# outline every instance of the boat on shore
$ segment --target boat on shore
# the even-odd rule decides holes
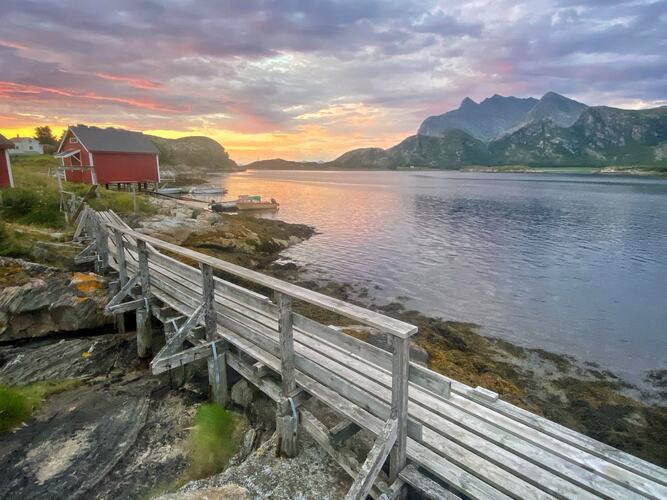
[[[187,192],[187,190],[183,188],[179,187],[164,187],[162,188],[158,188],[156,191],[157,193],[165,195],[170,195],[179,194]]]
[[[279,208],[279,203],[273,198],[269,201],[263,201],[260,195],[241,195],[237,200],[216,202],[211,201],[210,206],[211,211],[219,213],[224,212],[229,212],[278,210]]]
[[[258,195],[241,195],[236,202],[237,210],[241,211],[262,210],[279,210],[279,203],[273,198],[269,201],[265,201]]]
[[[210,186],[197,186],[190,189],[189,194],[193,195],[208,194],[226,194],[228,189],[218,187]]]
[[[237,205],[236,201],[232,201],[214,202],[212,201],[209,206],[211,211],[218,213],[229,212],[237,212]]]

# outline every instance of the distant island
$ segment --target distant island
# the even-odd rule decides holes
[[[416,134],[387,149],[377,148],[364,148],[352,150],[329,162],[303,162],[278,159],[263,160],[244,165],[248,169],[294,169],[311,170],[334,169],[396,169],[411,168],[460,169],[466,167],[487,167],[522,166],[527,168],[538,167],[613,167],[619,171],[629,171],[628,167],[645,166],[657,171],[667,169],[667,106],[641,110],[627,110],[603,106],[590,106],[549,91],[541,99],[494,95],[478,103],[466,97],[457,109],[425,119]]]

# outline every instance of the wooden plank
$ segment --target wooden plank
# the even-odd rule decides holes
[[[439,409],[438,415],[451,419],[454,415],[456,423],[502,447],[518,453],[523,460],[528,460],[541,467],[545,466],[561,477],[576,482],[579,486],[593,491],[600,488],[611,496],[624,496],[630,493],[622,487],[577,466],[552,455],[538,446],[526,446],[521,436],[504,436],[497,429],[477,420],[474,414],[470,415],[459,412],[456,408],[444,404],[443,400],[426,391],[417,390],[413,387],[410,392],[410,398],[427,410]],[[460,442],[472,450],[489,450],[489,457],[498,456],[499,463],[517,463],[513,470],[532,470],[525,478],[540,478],[532,481],[552,483],[544,478],[544,474],[535,469],[533,465],[527,466],[525,461],[520,461],[503,451],[496,448],[489,448],[489,444],[479,440],[475,442],[471,434],[463,434],[448,421],[437,420],[427,417],[433,428],[445,430],[463,438]],[[388,374],[384,373],[376,367],[350,359],[347,365],[362,373],[367,375],[387,386]],[[575,487],[570,490],[570,494],[583,495],[582,490]],[[568,488],[565,482],[560,479],[555,479],[560,488]],[[418,419],[422,420],[424,413],[419,410]],[[336,358],[335,353],[329,353],[329,357]],[[410,410],[412,416],[416,415],[414,410]],[[480,427],[485,429],[484,433],[480,432]],[[312,347],[322,350],[318,345]],[[345,356],[342,352],[338,356]]]
[[[226,363],[226,346],[224,342],[219,343],[221,350],[219,353],[216,347],[213,347],[211,356],[208,360],[208,369],[209,385],[211,389],[212,401],[225,407],[228,403],[228,385]],[[204,306],[204,317],[206,337],[209,341],[213,341],[217,336],[217,328],[216,313],[214,308],[215,292],[215,284],[213,274],[213,268],[206,264],[200,262],[200,269],[202,280],[202,298]]]
[[[354,435],[362,429],[356,424],[347,420],[342,421],[329,430],[331,445],[337,448],[341,446],[348,439]]]
[[[406,450],[407,442],[408,410],[408,392],[409,340],[398,338],[392,338],[393,352],[392,388],[391,411],[391,417],[397,420],[398,425],[397,430],[397,438],[391,453],[389,480],[393,482],[398,478],[398,474],[405,466],[407,462]]]
[[[294,360],[294,351],[292,321],[292,315],[291,298],[283,294],[278,294],[279,320],[280,353],[281,365],[282,387],[282,393],[284,397],[290,397],[296,391],[296,384],[294,376],[295,367]]]
[[[98,220],[97,219],[95,226],[95,235],[97,243],[96,247],[98,258],[96,267],[98,274],[104,273],[109,267],[109,260],[107,227]]]
[[[143,359],[150,357],[152,349],[152,336],[151,317],[150,310],[143,307],[136,309],[137,351],[138,357]],[[144,302],[142,298],[141,302]]]
[[[116,249],[117,254],[116,261],[118,265],[118,269],[121,285],[125,285],[128,280],[127,268],[125,260],[125,252],[123,238],[123,234],[118,230],[114,230],[114,242]]]
[[[125,233],[134,237],[137,241],[141,241],[188,258],[210,265],[215,268],[279,292],[334,312],[402,338],[409,337],[418,331],[416,327],[373,311],[368,310],[322,294],[280,280],[204,254],[197,252],[128,229],[120,228]]]
[[[262,378],[272,373],[274,373],[267,366],[262,363],[258,362],[253,365],[252,369],[255,376],[259,378]]]
[[[194,361],[210,357],[212,349],[214,343],[221,342],[219,341],[213,341],[187,349],[172,355],[161,358],[155,363],[151,365],[152,373],[156,375],[177,367],[183,366]]]
[[[117,314],[124,313],[136,310],[140,308],[146,308],[146,305],[154,304],[156,303],[154,297],[149,300],[146,300],[143,298],[138,299],[122,303],[112,306],[107,309],[109,314]]]
[[[105,312],[109,313],[113,312],[114,308],[120,304],[130,293],[133,288],[138,284],[140,276],[136,275],[129,280],[125,282],[118,292],[112,298],[105,307]]]
[[[170,337],[163,348],[156,356],[151,364],[156,363],[163,357],[174,354],[177,350],[181,348],[184,341],[193,328],[199,323],[204,313],[204,306],[202,303],[186,320]]]
[[[402,479],[398,478],[384,491],[382,499],[391,500],[396,500],[400,499],[405,498],[407,493],[405,483]]]
[[[424,446],[417,443],[414,440],[408,439],[408,455],[410,459],[431,472],[437,477],[468,497],[473,499],[484,500],[492,499],[497,500],[506,500],[512,498],[469,472],[466,471],[446,458],[441,456]]]
[[[301,427],[342,467],[352,478],[356,478],[361,467],[358,461],[352,452],[346,449],[336,449],[331,445],[329,434],[325,425],[318,419],[307,409],[299,409]],[[381,494],[380,487],[385,484],[379,477],[369,493],[375,500],[381,498]],[[381,471],[379,475],[383,475]]]
[[[399,422],[394,418],[387,421],[377,438],[358,474],[357,478],[346,495],[345,500],[365,500],[380,470],[391,450],[397,438]]]
[[[251,367],[238,356],[228,351],[227,356],[227,361],[229,365],[243,377],[252,383],[272,400],[277,403],[281,400],[280,389],[279,385],[275,382],[269,379],[264,379],[256,376]]]
[[[461,500],[460,496],[442,486],[432,479],[421,473],[414,465],[410,464],[403,469],[399,475],[402,480],[414,488],[428,498],[435,500]]]
[[[148,252],[146,248],[146,243],[140,240],[138,244],[139,272],[139,280],[141,287],[143,296],[147,298],[150,294],[150,273],[148,263]]]
[[[392,366],[391,353],[334,329],[323,325],[301,315],[294,313],[294,323],[297,330],[331,344],[348,354],[353,355],[389,371]],[[411,362],[409,372],[409,380],[413,384],[427,390],[440,397],[449,397],[451,386],[451,380],[444,376],[415,363]]]

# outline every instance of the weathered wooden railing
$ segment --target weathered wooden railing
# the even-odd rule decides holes
[[[281,379],[279,409],[277,428],[281,437],[281,450],[290,457],[296,452],[297,418],[295,400],[300,392],[296,375],[298,369],[317,379],[318,371],[313,363],[304,367],[303,358],[295,358],[293,299],[314,305],[372,327],[391,336],[393,348],[392,366],[391,401],[388,417],[370,453],[349,493],[348,498],[365,498],[371,489],[382,466],[390,453],[389,479],[394,482],[407,463],[409,338],[418,331],[416,327],[383,315],[174,244],[136,232],[116,221],[106,220],[87,211],[88,227],[94,242],[96,270],[103,273],[112,263],[118,272],[120,289],[107,306],[107,312],[115,314],[136,310],[139,355],[143,357],[149,354],[151,335],[150,325],[151,309],[158,294],[153,287],[165,289],[165,272],[178,280],[188,274],[192,278],[194,269],[159,253],[158,249],[198,263],[201,283],[201,302],[187,318],[170,336],[161,352],[157,354],[151,365],[157,373],[191,360],[207,357],[209,362],[209,379],[214,400],[222,404],[227,403],[227,360],[229,343],[218,338],[218,320],[216,308],[216,281],[239,292],[241,288],[213,277],[213,270],[221,271],[274,292],[277,305],[277,319],[279,372]],[[179,350],[195,326],[203,321],[207,343],[185,351]],[[138,286],[141,296],[126,301],[133,289]],[[358,425],[365,427],[364,416],[360,413]],[[318,396],[315,386],[311,384],[311,392]],[[305,318],[297,318],[297,322],[303,325]],[[129,263],[136,257],[136,265]],[[242,292],[235,299],[242,300]],[[154,267],[160,265],[160,274]]]
[[[452,498],[454,491],[476,498],[667,498],[667,472],[659,467],[622,452],[500,400],[496,394],[482,388],[471,388],[409,361],[409,339],[417,330],[415,326],[132,230],[114,212],[93,212],[86,208],[80,218],[77,236],[89,242],[76,260],[95,263],[98,273],[110,268],[118,273],[118,290],[107,306],[108,313],[118,315],[118,326],[123,329],[122,312],[136,311],[138,355],[145,358],[151,356],[151,314],[164,322],[165,344],[150,363],[154,374],[169,371],[182,380],[184,363],[207,358],[212,399],[224,405],[228,400],[227,367],[235,370],[277,403],[276,422],[283,454],[295,454],[297,429],[306,431],[355,479],[347,498],[363,499],[367,495],[399,498],[408,484],[433,498]],[[294,312],[292,301],[302,301],[388,333],[393,352],[388,352]],[[363,465],[339,445],[361,428],[377,437]],[[347,419],[329,430],[302,403],[311,395]],[[214,271],[272,290],[276,301],[214,275]],[[381,470],[389,456],[388,476]],[[194,267],[178,260],[174,255],[199,266]]]

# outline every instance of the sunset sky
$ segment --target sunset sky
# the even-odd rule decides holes
[[[239,164],[260,158],[331,159],[348,149],[366,146],[388,147],[414,132],[424,117],[449,110],[467,96],[477,100],[495,94],[539,97],[550,89],[587,103],[637,108],[667,104],[667,2],[607,0],[467,1],[303,1],[69,0],[1,0],[0,5],[0,133],[30,135],[36,125],[48,124],[58,131],[70,123],[124,127],[170,137],[205,134],[221,142]]]

